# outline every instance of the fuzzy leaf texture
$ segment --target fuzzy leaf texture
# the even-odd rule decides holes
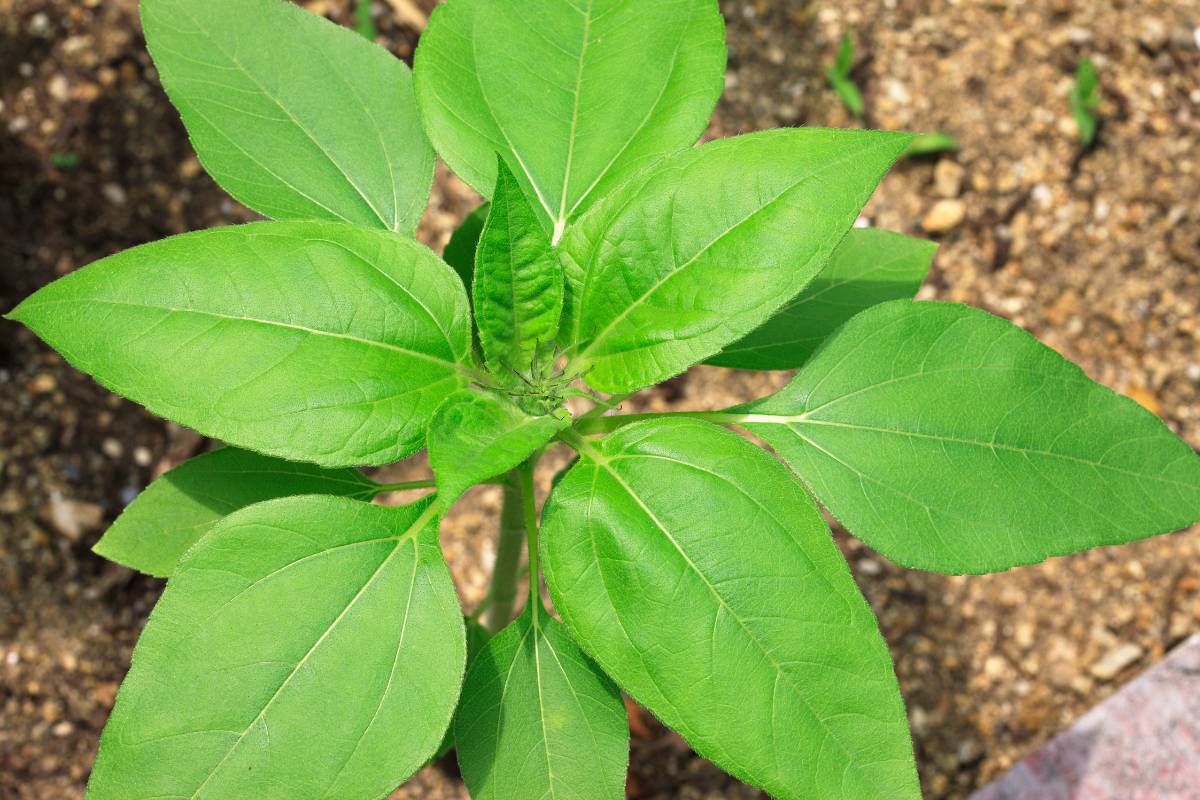
[[[201,162],[212,177],[237,200],[274,219],[328,219],[412,234],[424,210],[431,191],[435,156],[420,123],[409,69],[386,51],[348,30],[283,0],[141,0],[142,20],[149,49],[171,102],[178,108]]]
[[[628,392],[662,381],[711,356],[758,327],[795,296],[818,274],[849,230],[881,178],[912,138],[904,133],[787,128],[715,141],[676,155],[598,205],[567,233],[560,250],[567,281],[567,301],[559,339],[572,358],[570,369],[582,373],[594,388],[608,392]]]
[[[453,0],[436,8],[420,41],[414,64],[416,93],[426,126],[439,153],[456,173],[486,197],[496,184],[496,152],[512,168],[547,232],[561,233],[569,221],[628,177],[668,153],[694,143],[704,129],[722,91],[726,57],[723,21],[715,0],[659,0],[651,13],[633,0],[527,0],[517,6],[503,0]]]
[[[93,548],[94,552],[110,560],[158,577],[169,577],[180,557],[221,519],[238,509],[270,499],[307,494],[327,494],[368,500],[375,496],[379,487],[356,470],[348,468],[329,470],[312,465],[287,461],[235,448],[224,448],[188,460],[155,480],[128,506]]]
[[[563,303],[563,279],[561,267],[547,235],[509,170],[501,163],[490,210],[478,243],[473,284],[474,309],[481,343],[487,364],[493,373],[505,377],[520,374],[536,382],[553,367],[554,345]]]
[[[775,459],[740,436],[703,421],[676,419],[635,423],[584,449],[578,462],[556,486],[545,509],[542,537],[543,570],[557,609],[575,639],[625,691],[680,734],[701,754],[742,780],[761,787],[782,800],[918,800],[919,790],[906,718],[888,649],[822,518],[805,491]]]
[[[1099,546],[1122,543],[1185,527],[1200,520],[1200,457],[1157,418],[1136,403],[1088,379],[1080,369],[1011,323],[974,308],[949,303],[896,301],[866,310],[841,329],[780,393],[741,408],[750,414],[746,427],[770,443],[847,529],[884,555],[903,565],[951,574],[997,571]]]
[[[630,730],[619,689],[580,650],[560,624],[540,608],[530,608],[489,642],[473,662],[466,679],[455,724],[455,738],[460,769],[473,800],[624,800]]]
[[[30,327],[77,368],[157,414],[234,445],[285,458],[334,466],[387,464],[412,453],[423,444],[426,426],[444,398],[467,383],[462,371],[470,349],[469,312],[464,289],[452,271],[423,245],[389,232],[316,221],[260,223],[185,234],[128,250],[90,265],[42,288],[9,315]]]
[[[937,245],[881,229],[852,229],[819,273],[805,289],[763,325],[706,362],[718,366],[757,370],[793,369],[802,365],[831,333],[860,311],[881,302],[897,299],[912,299],[927,274]]]
[[[299,798],[375,800],[386,795],[433,755],[451,719],[463,674],[465,644],[461,611],[437,541],[435,508],[427,503],[391,509],[342,498],[307,496],[270,501],[245,508],[224,520],[184,557],[138,642],[131,670],[118,695],[89,784],[88,800],[147,800],[170,797],[204,800],[295,800]]]
[[[518,466],[556,434],[571,423],[565,408],[546,415],[529,414],[504,397],[494,393],[467,389],[452,395],[439,409],[430,427],[428,438],[429,459],[437,481],[439,503],[447,509],[471,486],[504,473]]]

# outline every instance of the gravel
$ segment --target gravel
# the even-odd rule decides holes
[[[919,235],[930,223],[941,248],[924,297],[973,303],[1025,326],[1101,381],[1156,412],[1194,445],[1200,445],[1200,124],[1200,13],[1181,2],[862,0],[819,4],[793,0],[722,1],[730,37],[728,89],[708,136],[723,136],[777,125],[853,126],[821,75],[846,30],[855,34],[860,62],[855,70],[873,127],[949,132],[962,143],[960,153],[906,161],[887,178],[861,222]],[[87,549],[138,488],[208,443],[101,390],[18,327],[0,322],[0,636],[0,797],[24,800],[80,798],[100,731],[159,583],[98,560]],[[838,537],[894,651],[927,798],[961,798],[1020,759],[1200,627],[1200,532],[1194,530],[985,577],[946,577],[902,570],[838,532]],[[252,218],[205,178],[143,52],[133,0],[0,0],[0,238],[12,260],[0,274],[0,308],[53,278],[118,249],[178,232]],[[654,800],[761,797],[693,755],[682,741],[636,709],[629,796]],[[494,488],[471,491],[448,518],[442,540],[466,605],[482,598],[493,551]],[[751,375],[703,367],[632,399],[629,410],[718,407],[767,393],[787,382],[787,374]],[[1088,54],[1100,69],[1103,123],[1095,152],[1081,154],[1067,104],[1075,63]],[[419,235],[437,249],[477,199],[465,185],[439,169],[437,189]],[[376,5],[380,33],[398,55],[410,58],[421,14],[390,0]],[[422,771],[398,799],[466,798],[450,762]],[[77,537],[65,532],[46,510],[53,501],[84,510]],[[387,470],[396,480],[428,473],[415,461]],[[344,22],[349,2],[326,0],[314,4]],[[75,169],[50,166],[55,153],[79,155]],[[541,479],[543,488],[566,454],[554,453]]]

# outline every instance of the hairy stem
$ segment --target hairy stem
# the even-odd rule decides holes
[[[435,481],[432,479],[417,480],[402,482],[379,484],[372,488],[375,494],[430,488],[435,488]]]
[[[538,537],[539,533],[535,490],[534,485],[534,462],[531,458],[517,470],[518,487],[521,494],[524,517],[524,525],[527,543],[529,584],[529,605],[535,624],[542,609],[540,590]]]
[[[522,546],[526,533],[523,494],[518,486],[509,484],[503,488],[503,492],[496,560],[488,599],[487,628],[495,634],[512,621]]]
[[[591,419],[602,416],[609,410],[619,407],[623,402],[636,392],[630,392],[621,394],[614,395],[605,400],[601,401],[597,400],[595,406],[583,414],[579,419],[584,420]]]

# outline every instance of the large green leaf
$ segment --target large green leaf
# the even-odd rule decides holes
[[[485,358],[493,373],[504,376],[515,373],[535,382],[552,368],[556,336],[563,303],[563,275],[557,256],[511,172],[501,163],[490,211],[478,244],[473,284],[475,317]]]
[[[1097,546],[1121,543],[1180,528],[1200,520],[1200,458],[1146,409],[1089,380],[1080,369],[1017,327],[977,309],[946,303],[893,301],[861,313],[835,335],[782,392],[746,407],[748,428],[768,442],[796,470],[848,530],[900,564],[949,573],[991,572]]]
[[[452,0],[434,11],[414,58],[416,94],[432,141],[448,164],[480,193],[489,196],[496,182],[496,152],[502,155],[535,205],[543,226],[557,238],[569,221],[627,177],[671,151],[695,143],[723,89],[725,55],[723,23],[715,0],[659,0],[651,10],[631,0],[527,0],[517,5],[501,0]]]
[[[571,422],[569,414],[564,408],[548,414],[529,414],[503,396],[494,393],[465,389],[451,396],[439,409],[429,429],[428,440],[429,459],[437,481],[439,503],[447,508],[471,486],[515,468]]]
[[[186,234],[118,253],[50,284],[18,306],[10,316],[26,324],[75,365],[115,391],[166,417],[233,444],[286,458],[336,466],[389,463],[420,448],[428,421],[444,398],[466,382],[462,373],[469,350],[468,306],[462,285],[449,268],[422,245],[394,233],[316,221],[263,223]]]
[[[896,299],[910,299],[916,294],[931,264],[937,244],[878,229],[852,229],[836,250],[829,261],[803,291],[763,325],[706,362],[718,366],[758,370],[794,369],[802,365],[828,336],[855,314],[878,303]]]
[[[200,159],[209,173],[238,200],[272,218],[336,220],[412,233],[424,210],[432,186],[434,154],[420,123],[409,71],[403,63],[354,33],[282,0],[141,0],[142,18],[148,46],[170,99],[179,110]]]
[[[307,494],[324,494],[369,499],[377,493],[378,486],[356,470],[348,468],[333,470],[284,460],[234,448],[225,448],[188,460],[151,483],[124,511],[93,548],[96,553],[108,559],[155,576],[168,577],[181,556],[222,518],[239,509],[268,499]]]
[[[455,723],[455,739],[461,772],[473,800],[620,800],[624,798],[629,746],[628,722],[619,690],[581,651],[558,622],[541,609],[532,605],[514,622],[494,637],[474,660],[466,678]]]
[[[676,419],[636,423],[583,450],[579,462],[554,489],[543,515],[543,569],[555,604],[575,639],[621,687],[679,733],[700,753],[736,776],[786,800],[913,800],[920,796],[904,710],[886,645],[817,508],[783,466],[744,438],[704,422]]]
[[[663,380],[712,355],[762,324],[816,275],[849,230],[880,179],[911,138],[907,134],[789,128],[716,141],[675,156],[604,201],[572,228],[561,247],[568,297],[560,338],[573,356],[572,369],[587,373],[587,381],[599,390],[617,393],[631,391]]]
[[[271,500],[233,513],[184,556],[142,635],[103,737],[89,785],[88,800],[150,800],[167,797],[206,800],[376,799],[386,795],[433,755],[450,721],[463,677],[465,645],[461,611],[438,544],[435,507],[428,503],[391,509],[342,498],[308,496]]]

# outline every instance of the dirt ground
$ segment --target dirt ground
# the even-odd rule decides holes
[[[844,31],[855,33],[869,126],[951,132],[963,145],[958,155],[905,162],[888,178],[863,216],[873,225],[934,237],[943,244],[924,296],[970,302],[1024,325],[1104,382],[1153,409],[1196,447],[1200,434],[1200,0],[844,0],[840,2],[724,0],[730,43],[729,86],[710,133],[723,135],[780,125],[854,125],[824,84],[822,73]],[[87,549],[103,529],[152,477],[209,444],[102,390],[14,324],[0,322],[0,799],[17,800],[80,798],[101,729],[140,628],[161,588],[160,583],[106,564]],[[927,798],[959,798],[1003,771],[1200,627],[1200,529],[1113,549],[1104,549],[998,575],[953,579],[900,569],[850,539],[841,540],[896,656]],[[178,232],[251,219],[203,174],[143,50],[134,0],[0,0],[0,310],[61,274],[118,250]],[[698,758],[645,714],[635,712],[630,796],[647,800],[761,797]],[[467,605],[481,598],[493,550],[490,522],[499,498],[479,488],[458,505],[446,524],[445,547]],[[714,408],[767,392],[788,377],[700,369],[633,400],[632,407]],[[1075,64],[1083,54],[1093,57],[1101,75],[1103,123],[1096,151],[1081,157],[1066,102]],[[443,173],[420,234],[437,249],[476,199],[462,184]],[[397,55],[409,59],[422,20],[401,1],[379,0],[376,11],[382,38]],[[412,800],[466,797],[450,762],[426,769],[395,796]],[[307,6],[346,22],[348,1],[314,0]],[[394,474],[416,474],[424,466],[405,463]]]

